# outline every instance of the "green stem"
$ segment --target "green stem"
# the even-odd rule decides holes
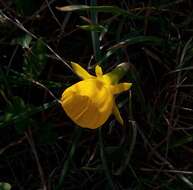
[[[121,175],[122,173],[127,167],[128,166],[132,155],[135,147],[137,134],[137,130],[136,125],[133,118],[132,109],[132,96],[130,91],[129,100],[129,117],[131,121],[130,120],[129,125],[131,125],[132,133],[132,137],[131,139],[127,139],[127,141],[125,143],[129,144],[129,150],[125,159],[124,161],[123,159],[123,164],[121,164],[120,168],[116,171],[116,175]],[[130,126],[128,126],[129,128],[130,130]]]
[[[113,190],[114,188],[112,177],[110,173],[109,169],[105,155],[104,145],[103,142],[102,134],[102,130],[103,129],[99,128],[99,137],[100,151],[100,155],[102,162],[102,163],[106,177],[108,181],[110,188],[111,189]]]
[[[93,49],[96,61],[97,62],[99,62],[101,56],[100,51],[100,47],[99,36],[97,32],[93,31],[91,33],[92,41]],[[97,12],[93,10],[91,12],[91,20],[93,24],[97,24],[98,23],[98,19]],[[97,1],[95,0],[91,0],[90,4],[91,6],[95,6],[97,5]]]
[[[124,62],[118,65],[117,66],[117,67],[110,72],[104,75],[105,76],[109,78],[110,78],[110,79],[112,83],[113,84],[114,84],[118,83],[121,78],[123,78],[130,68],[130,63],[126,62]]]
[[[65,162],[64,163],[63,167],[59,181],[58,185],[56,186],[54,190],[63,190],[64,188],[64,180],[69,170],[69,167],[70,165],[75,152],[76,147],[81,135],[82,129],[78,127],[76,127],[73,137],[73,141],[71,145],[70,144],[70,149],[69,154]]]

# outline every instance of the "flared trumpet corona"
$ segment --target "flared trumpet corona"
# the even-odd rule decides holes
[[[107,120],[112,113],[114,114],[118,122],[123,126],[123,120],[117,107],[115,103],[115,95],[125,91],[129,90],[132,84],[132,83],[118,83],[119,79],[123,76],[123,73],[129,68],[125,63],[121,64],[109,73],[103,75],[102,69],[98,64],[95,69],[96,76],[91,75],[84,69],[78,64],[72,62],[71,64],[74,72],[83,80],[76,83],[64,90],[61,99],[61,104],[63,108],[66,113],[71,119],[73,121],[79,126],[84,128],[95,129],[102,126]]]

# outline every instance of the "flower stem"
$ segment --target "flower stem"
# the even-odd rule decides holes
[[[68,156],[64,163],[62,171],[60,177],[58,185],[56,186],[54,190],[62,190],[64,187],[64,180],[69,170],[69,166],[71,162],[75,152],[75,150],[77,146],[77,144],[80,138],[82,130],[80,129],[82,128],[77,127],[75,130],[73,137],[73,140],[71,146],[70,144],[70,148]]]
[[[110,173],[109,169],[105,155],[105,153],[103,141],[102,132],[102,128],[99,128],[98,130],[99,134],[98,132],[99,136],[100,151],[100,155],[102,162],[102,163],[106,177],[108,181],[110,188],[111,189],[113,190],[114,188],[114,186],[111,174]]]
[[[117,67],[110,72],[106,74],[105,75],[109,78],[111,79],[112,84],[114,84],[118,83],[121,78],[123,78],[130,68],[130,63],[128,62],[122,62],[124,63],[119,63],[121,64],[117,65]]]

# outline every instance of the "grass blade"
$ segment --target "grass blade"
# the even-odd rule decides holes
[[[67,174],[69,170],[69,167],[75,152],[77,145],[78,142],[81,136],[82,129],[78,127],[75,130],[73,137],[72,144],[69,145],[70,149],[68,156],[64,163],[62,171],[60,177],[58,185],[53,189],[55,190],[63,190],[64,188],[64,181]]]

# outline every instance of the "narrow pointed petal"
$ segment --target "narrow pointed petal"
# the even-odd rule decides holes
[[[95,70],[96,76],[98,77],[103,75],[102,68],[98,65],[96,65]]]
[[[113,85],[111,86],[111,90],[113,94],[118,94],[122,92],[126,91],[130,89],[132,85],[132,83],[121,83],[119,84]]]
[[[72,65],[73,70],[77,76],[78,75],[80,78],[84,79],[88,79],[94,77],[88,73],[85,69],[78,64],[73,62],[71,62],[71,67]]]
[[[113,111],[113,113],[117,121],[122,125],[124,124],[122,123],[124,123],[119,111],[118,108],[114,102]]]

